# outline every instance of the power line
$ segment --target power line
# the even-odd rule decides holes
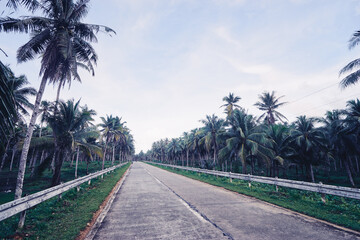
[[[358,97],[360,94],[358,93],[351,95],[341,99],[339,99],[335,101],[329,102],[325,104],[323,104],[319,106],[312,108],[309,109],[301,112],[295,115],[297,115],[297,116],[302,114],[303,113],[314,110],[315,109],[317,109],[327,105],[341,101],[343,101],[343,100],[357,95]]]
[[[336,85],[338,85],[338,83],[333,83],[335,84],[332,84],[328,86],[315,91],[311,93],[297,99],[293,101],[287,103],[289,104],[297,102],[303,99],[313,95],[320,92],[332,87]]]

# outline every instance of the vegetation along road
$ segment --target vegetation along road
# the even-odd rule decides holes
[[[261,201],[235,193],[194,180],[139,162],[135,162],[132,167],[122,187],[118,193],[110,209],[96,233],[94,239],[319,239],[360,239],[356,234],[341,230],[314,219],[300,215],[294,212],[270,205]]]

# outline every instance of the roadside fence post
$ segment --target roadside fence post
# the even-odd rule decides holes
[[[326,203],[326,200],[325,195],[322,191],[322,187],[323,183],[321,182],[319,182],[319,193],[321,193],[321,201],[324,203]]]
[[[278,178],[276,175],[275,180],[276,193],[277,191],[278,193],[278,180],[277,182]]]
[[[251,177],[249,173],[248,175],[248,179],[249,183],[248,181],[249,188],[251,188]]]
[[[229,177],[230,183],[232,183],[231,172],[229,172]]]

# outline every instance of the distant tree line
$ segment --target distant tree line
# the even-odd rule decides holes
[[[314,168],[319,171],[325,172],[328,176],[332,173],[345,173],[351,186],[355,186],[354,176],[359,176],[360,130],[360,103],[359,99],[348,101],[346,109],[336,110],[326,112],[325,116],[320,118],[311,118],[304,116],[299,116],[296,121],[288,123],[286,117],[277,110],[285,103],[280,101],[281,97],[276,97],[274,92],[265,92],[259,96],[259,101],[255,104],[263,113],[260,117],[256,117],[246,111],[238,105],[240,98],[231,93],[223,98],[226,117],[222,119],[215,115],[207,115],[205,119],[199,120],[204,126],[184,133],[179,138],[163,139],[153,143],[152,148],[143,157],[165,163],[214,169],[219,169],[225,171],[238,172],[271,176],[279,176],[281,171],[283,178],[295,173],[295,178],[304,178],[310,181],[315,182],[315,173]]]

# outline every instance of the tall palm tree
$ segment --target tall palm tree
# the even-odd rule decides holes
[[[6,66],[0,61],[0,100],[1,98],[0,105],[0,141],[2,146],[6,141],[10,133],[14,133],[14,128],[17,116],[16,105],[14,94],[10,89],[9,82],[13,74],[10,68]]]
[[[341,80],[340,85],[343,89],[358,82],[360,75],[360,68],[359,70],[360,64],[360,58],[359,58],[352,61],[345,66],[340,70],[339,75],[342,75],[351,72],[351,73]],[[360,30],[357,30],[350,39],[349,41],[349,45],[348,46],[350,50],[352,49],[359,44],[360,40]]]
[[[179,140],[175,138],[171,139],[169,143],[168,143],[166,147],[166,151],[169,157],[170,160],[171,158],[174,162],[175,164],[176,160],[177,156],[178,158],[180,151],[181,153],[181,148],[179,142]]]
[[[351,131],[355,133],[359,139],[360,141],[360,100],[358,99],[354,100],[351,100],[347,102],[347,108],[345,112],[344,112],[346,116],[346,121],[348,126],[351,130]]]
[[[207,115],[205,119],[200,120],[200,122],[204,124],[204,126],[201,131],[205,133],[205,135],[203,139],[205,143],[206,147],[209,152],[212,146],[213,149],[213,167],[215,170],[217,155],[218,148],[217,139],[217,135],[221,132],[223,125],[224,121],[223,119],[219,119],[216,115],[212,114],[214,115]]]
[[[7,86],[6,92],[7,90],[9,95],[13,97],[15,110],[16,112],[14,116],[13,115],[9,120],[13,121],[13,126],[17,125],[25,121],[23,115],[28,115],[27,109],[33,109],[33,105],[29,102],[28,98],[36,94],[36,90],[31,87],[27,87],[28,82],[25,76],[23,75],[19,77],[15,77],[15,76],[9,68],[8,70],[8,76],[5,80],[5,86]],[[15,132],[9,132],[5,135],[8,139],[3,156],[2,162],[3,164],[7,155],[7,151],[9,150],[11,139],[16,136]],[[5,105],[3,106],[5,111],[10,106],[5,106],[7,99],[1,96],[1,102]],[[4,118],[5,124],[7,122]]]
[[[278,164],[279,164],[283,165],[286,158],[291,157],[295,151],[291,146],[292,137],[289,133],[289,128],[283,125],[270,125],[266,130],[266,136],[269,140],[269,147],[272,151],[270,156],[272,165],[272,169],[271,174],[273,177],[278,176]]]
[[[221,106],[221,107],[225,107],[225,112],[229,118],[232,115],[234,108],[240,108],[240,106],[236,104],[241,98],[242,97],[234,96],[234,93],[229,93],[229,95],[224,97],[222,100],[226,103]]]
[[[60,183],[61,169],[62,165],[64,161],[70,154],[73,151],[75,146],[84,147],[88,146],[84,140],[85,136],[91,136],[93,137],[98,135],[97,133],[92,131],[90,132],[84,130],[83,126],[89,121],[92,121],[88,114],[82,111],[81,110],[79,105],[80,101],[74,102],[74,100],[69,100],[66,102],[60,101],[59,106],[58,113],[48,117],[48,121],[53,131],[54,140],[59,143],[55,147],[55,169],[52,180],[52,187]],[[78,143],[76,139],[80,139]]]
[[[29,83],[24,75],[19,76],[21,77],[17,77],[13,76],[8,83],[11,92],[12,91],[13,92],[16,104],[16,107],[19,114],[28,115],[28,111],[29,109],[33,109],[33,104],[30,103],[28,99],[30,96],[34,96],[36,95],[36,91],[34,88],[25,86]]]
[[[89,9],[89,0],[79,0],[75,2],[72,0],[41,0],[38,5],[44,16],[38,17],[36,16],[24,17],[16,19],[10,17],[0,18],[0,32],[23,32],[31,34],[31,39],[24,45],[18,49],[17,58],[19,63],[34,59],[37,55],[41,56],[40,76],[42,76],[41,83],[36,98],[33,110],[21,155],[18,175],[15,193],[15,199],[20,198],[22,194],[23,182],[30,143],[42,96],[48,81],[54,83],[58,82],[61,84],[65,81],[70,83],[73,79],[81,81],[78,71],[78,67],[83,68],[94,74],[94,69],[93,65],[96,64],[97,56],[93,48],[89,42],[97,42],[96,34],[99,30],[103,30],[107,32],[115,32],[107,27],[99,25],[82,23],[81,19],[85,17]]]
[[[305,166],[306,168],[308,178],[313,182],[315,182],[314,174],[313,169],[313,165],[319,164],[320,159],[319,154],[321,151],[324,144],[324,138],[325,140],[324,132],[319,129],[314,127],[315,119],[313,118],[308,118],[305,116],[300,116],[295,123],[296,128],[291,130],[291,133],[296,151],[296,157],[300,164]]]
[[[228,138],[226,141],[226,146],[230,152],[235,148],[235,154],[239,157],[242,164],[242,172],[245,174],[247,171],[247,159],[250,159],[252,164],[253,157],[257,157],[260,159],[265,160],[269,166],[269,161],[268,152],[270,151],[268,146],[268,142],[264,134],[259,127],[256,126],[255,121],[252,115],[248,115],[243,111],[236,109],[233,114],[232,118],[230,120],[230,125],[231,127],[228,134]]]
[[[183,135],[184,149],[186,153],[186,165],[188,168],[189,164],[189,156],[191,144],[191,140],[190,133],[186,132],[184,132]]]
[[[287,118],[283,115],[276,109],[285,104],[285,102],[279,102],[279,101],[283,96],[277,98],[274,91],[271,92],[273,93],[267,92],[263,92],[263,94],[259,95],[260,101],[259,101],[253,105],[258,106],[258,110],[265,111],[259,118],[259,120],[264,119],[269,125],[273,125],[274,124],[276,120],[281,120],[279,121],[284,122],[283,118],[287,120]]]
[[[113,143],[113,155],[114,153],[114,146],[115,148],[114,142],[118,140],[122,136],[124,129],[123,123],[121,122],[121,118],[117,117],[113,117],[112,115],[108,116],[107,114],[106,118],[102,117],[101,118],[102,124],[101,122],[98,126],[102,128],[100,131],[101,131],[104,138],[105,143],[103,159],[102,168],[103,170],[105,166],[105,161],[108,145],[109,143]],[[113,160],[114,162],[114,158],[113,156]]]

